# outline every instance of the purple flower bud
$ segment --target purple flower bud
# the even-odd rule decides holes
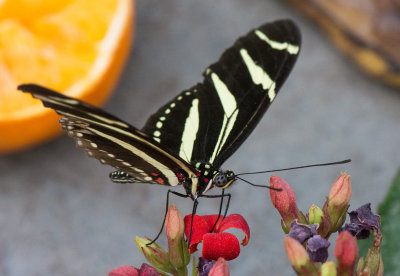
[[[307,240],[307,251],[310,257],[310,259],[314,262],[319,262],[323,263],[327,260],[328,256],[328,248],[330,244],[329,240],[324,239],[319,235],[314,235],[314,236]]]
[[[380,226],[380,216],[372,213],[370,203],[368,203],[353,211],[349,212],[350,220],[350,224],[346,224],[343,228],[339,229],[339,232],[346,230],[350,232],[354,236],[358,239],[367,239],[370,235],[370,230],[374,229],[378,230]]]
[[[379,229],[381,221],[379,215],[376,215],[372,213],[371,208],[371,204],[367,203],[356,210],[349,213],[350,217],[350,221],[351,223],[363,225],[364,227],[368,227],[371,229]]]
[[[208,276],[209,272],[215,263],[215,261],[205,259],[205,258],[200,257],[199,259],[198,270],[199,273],[198,276]]]
[[[351,224],[345,224],[345,226],[340,228],[338,231],[340,233],[343,231],[347,231],[352,234],[352,236],[356,237],[358,240],[365,239],[369,238],[370,234],[370,230],[368,229],[363,228],[361,225],[357,224],[353,224],[349,223]]]
[[[299,224],[296,220],[291,223],[291,229],[288,234],[287,236],[297,240],[298,242],[302,244],[308,239],[315,235],[317,235],[317,231],[316,230],[318,226],[317,224],[307,225],[303,224]]]

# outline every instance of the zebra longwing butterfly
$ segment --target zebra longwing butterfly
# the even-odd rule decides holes
[[[88,155],[97,159],[102,163],[112,166],[118,170],[110,174],[111,181],[122,183],[149,183],[173,186],[180,185],[184,187],[187,196],[196,201],[214,186],[224,189],[230,186],[236,179],[235,174],[231,171],[223,171],[219,168],[225,160],[230,157],[249,135],[268,108],[294,65],[300,48],[300,32],[291,20],[282,20],[262,25],[237,40],[234,45],[226,50],[217,62],[209,66],[204,73],[204,81],[182,92],[152,115],[141,130],[98,108],[78,100],[34,84],[23,84],[17,88],[31,94],[42,101],[45,106],[53,109],[62,116],[59,122],[68,135],[75,139],[77,146],[85,150]]]

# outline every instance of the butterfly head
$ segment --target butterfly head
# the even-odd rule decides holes
[[[229,171],[218,172],[215,174],[212,180],[213,185],[219,188],[224,189],[229,187],[236,179],[235,175],[232,171],[228,170]]]

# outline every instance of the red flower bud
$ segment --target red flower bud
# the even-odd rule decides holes
[[[298,241],[294,239],[289,237],[285,237],[284,239],[284,243],[286,251],[286,252],[294,270],[300,275],[314,275],[316,271],[316,270],[311,261],[308,254],[303,246]]]
[[[108,273],[108,276],[139,276],[139,270],[136,268],[132,266],[120,266],[122,267],[118,267],[112,270]]]
[[[357,260],[358,254],[358,248],[357,243],[354,237],[347,231],[342,231],[338,236],[336,240],[336,244],[334,252],[336,258],[338,262],[338,275],[353,275],[355,265]]]
[[[230,274],[228,263],[224,258],[220,257],[217,261],[213,266],[208,275],[209,276],[229,276]]]
[[[185,227],[183,218],[173,203],[169,208],[167,214],[166,219],[165,226],[168,242],[168,250],[170,261],[176,268],[181,268],[185,267],[190,261],[190,257],[184,237],[184,231]]]
[[[299,218],[299,211],[296,202],[296,198],[294,193],[290,185],[279,177],[274,175],[270,176],[270,186],[274,189],[269,189],[271,200],[274,206],[280,214],[285,225],[286,232],[290,229],[290,225],[292,221]],[[277,191],[276,189],[281,189],[281,191]]]
[[[122,266],[114,269],[109,272],[108,276],[157,276],[161,276],[161,274],[153,267],[145,263],[144,262],[141,266],[140,270],[132,266]]]
[[[139,275],[142,276],[162,276],[155,268],[145,263],[144,262],[141,266]]]
[[[348,205],[349,202],[352,194],[352,188],[350,180],[350,176],[346,173],[342,173],[340,177],[335,181],[330,191],[329,196],[329,203],[330,207],[338,208],[342,208]]]
[[[184,232],[185,226],[184,228],[184,223],[183,219],[181,215],[177,209],[174,204],[173,204],[169,206],[167,214],[165,223],[165,227],[168,239],[179,239],[183,238]]]

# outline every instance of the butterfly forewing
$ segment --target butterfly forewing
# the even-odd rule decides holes
[[[189,176],[194,174],[193,169],[184,161],[165,150],[159,147],[158,143],[148,138],[148,136],[127,123],[108,113],[100,109],[75,99],[66,96],[46,88],[31,84],[19,85],[19,89],[30,93],[36,98],[40,99],[46,107],[52,108],[59,114],[63,116],[60,120],[61,127],[66,130],[69,135],[76,140],[77,146],[85,150],[88,155],[97,159],[104,164],[108,164],[129,174],[134,182],[155,183],[175,186],[181,183],[176,175],[176,171],[181,171]]]
[[[283,20],[263,25],[237,40],[234,45],[226,50],[218,61],[207,68],[204,73],[204,81],[189,89],[184,91],[150,117],[142,130],[171,151],[193,165],[199,162],[209,163],[218,168],[242,143],[252,131],[276,96],[279,89],[288,75],[296,60],[299,51],[300,39],[300,34],[294,23],[288,20]]]
[[[19,89],[41,100],[45,106],[53,109],[62,116],[60,124],[87,154],[120,170],[109,174],[112,180],[119,183],[137,182],[173,185],[183,184],[188,195],[192,197],[201,196],[210,182],[210,178],[220,169],[220,165],[239,147],[252,131],[270,105],[294,64],[298,55],[300,42],[300,34],[294,23],[287,19],[263,25],[240,38],[223,53],[219,61],[206,68],[203,81],[184,91],[162,107],[149,118],[142,130],[138,129],[98,108],[34,84],[20,85]]]

